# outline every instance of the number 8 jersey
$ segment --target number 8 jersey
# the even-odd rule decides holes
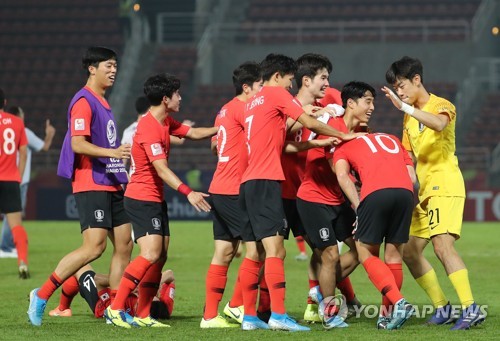
[[[18,168],[17,161],[17,155],[20,147],[27,145],[28,141],[25,132],[25,127],[23,121],[18,117],[0,110],[0,181],[10,181],[21,182],[21,175]]]

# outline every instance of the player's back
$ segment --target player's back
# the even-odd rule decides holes
[[[1,111],[0,112],[0,181],[16,181],[20,182],[21,179],[17,163],[17,153],[20,147],[27,144],[24,122],[18,117],[14,115]]]
[[[299,102],[284,88],[277,86],[264,86],[259,93],[247,101],[245,109],[245,134],[247,139],[248,153],[248,167],[243,175],[242,182],[257,179],[277,180],[281,181],[285,179],[281,165],[281,155],[284,144],[286,131],[286,116],[289,116],[296,121],[303,111]]]
[[[245,143],[244,126],[245,125],[244,114],[245,103],[236,97],[222,107],[217,116],[214,125],[219,127],[217,135],[217,147],[218,163],[209,190],[210,193],[227,195],[238,195],[242,175],[246,167],[248,155],[247,148]]]
[[[382,134],[378,133],[364,135],[346,143],[337,148],[334,154],[335,162],[341,159],[347,160],[355,171],[359,174],[362,185],[360,199],[362,200],[369,194],[377,190],[388,188],[403,188],[412,191],[413,187],[406,165],[412,165],[411,159],[402,146],[400,141],[394,135]]]

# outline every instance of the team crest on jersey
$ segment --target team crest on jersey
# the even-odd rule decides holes
[[[324,241],[328,241],[330,236],[330,233],[328,228],[321,228],[319,231],[319,235],[322,240]]]
[[[221,110],[219,112],[219,116],[222,117],[220,118],[225,117],[226,113],[226,109]]]
[[[110,146],[114,147],[116,143],[117,134],[116,133],[116,128],[113,120],[109,120],[107,124],[107,136]]]
[[[76,130],[74,131],[81,131],[85,130],[85,120],[80,118],[81,119],[75,119],[74,123],[75,125],[74,129]]]
[[[152,226],[153,226],[155,230],[159,230],[161,226],[161,222],[160,219],[155,217],[156,218],[152,218]]]
[[[150,146],[151,147],[152,155],[154,156],[161,155],[163,151],[161,145],[159,143],[155,143]]]
[[[423,123],[419,123],[419,132],[422,132],[424,130],[425,126]]]
[[[94,211],[94,215],[97,222],[103,222],[104,216],[104,211],[99,209]]]

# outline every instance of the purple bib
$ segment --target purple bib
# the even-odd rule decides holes
[[[116,125],[112,111],[104,107],[96,97],[89,91],[84,88],[77,92],[71,101],[67,112],[68,124],[71,125],[71,109],[78,100],[83,97],[87,100],[90,106],[92,113],[90,142],[97,146],[105,148],[117,148],[120,144],[117,136]],[[93,179],[96,184],[111,186],[123,184],[128,182],[127,173],[124,165],[121,159],[109,158],[91,158],[92,162],[92,171]],[[71,127],[68,125],[68,130],[65,136],[58,165],[57,174],[62,177],[72,179],[74,175],[74,167],[75,155],[71,147]]]

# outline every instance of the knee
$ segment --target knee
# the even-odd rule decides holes
[[[162,257],[161,253],[159,251],[153,250],[147,250],[143,252],[141,250],[141,256],[147,260],[151,263],[155,263],[159,261]],[[166,256],[164,256],[164,257],[166,261]]]
[[[333,247],[329,247],[323,251],[321,257],[322,263],[323,265],[332,264],[337,264],[339,261],[339,256],[340,258],[338,251],[336,251]]]
[[[90,261],[94,260],[100,257],[104,252],[106,248],[106,244],[101,244],[91,247],[87,247],[87,252],[86,252]]]
[[[446,245],[441,243],[438,243],[434,244],[434,252],[437,257],[442,261],[445,259],[447,259],[450,255],[452,249],[453,248],[448,245]]]

